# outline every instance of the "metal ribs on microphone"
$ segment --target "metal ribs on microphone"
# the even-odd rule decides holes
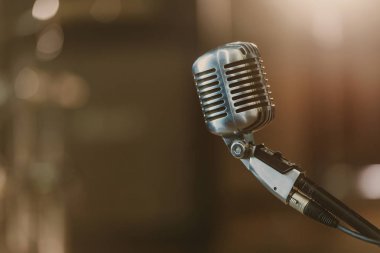
[[[254,43],[236,42],[224,45],[208,52],[199,58],[193,65],[193,72],[197,90],[206,124],[212,133],[222,136],[227,136],[242,132],[249,132],[257,130],[270,122],[274,116],[274,107],[267,82],[259,51]]]
[[[224,66],[226,71],[227,81],[229,81],[229,86],[234,104],[236,113],[242,112],[251,109],[259,108],[262,106],[270,106],[270,101],[264,86],[262,82],[262,73],[260,73],[260,69],[256,63],[257,59],[253,58],[248,59],[244,60],[233,63],[233,65],[228,64]]]
[[[219,82],[217,73],[215,68],[213,68],[193,75],[196,83],[197,90],[201,103],[203,112],[206,122],[226,117],[227,115],[226,111],[225,100],[223,97],[221,83]]]

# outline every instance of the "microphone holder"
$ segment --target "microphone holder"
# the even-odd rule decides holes
[[[342,220],[362,234],[373,239],[380,239],[380,233],[379,229],[326,191],[308,179],[298,166],[284,158],[280,152],[273,151],[266,147],[262,144],[258,145],[254,145],[253,133],[247,134],[239,134],[228,137],[223,137],[224,142],[229,148],[231,153],[235,158],[240,159],[245,166],[259,181],[262,185],[285,204],[289,204],[300,211],[300,207],[295,207],[290,201],[295,191],[299,192],[308,197],[310,201],[316,201],[321,207]],[[316,217],[320,219],[323,217]],[[298,201],[295,201],[298,205]]]
[[[231,154],[236,158],[240,159],[245,166],[261,183],[270,192],[284,203],[287,204],[289,200],[289,197],[297,180],[301,173],[296,165],[284,159],[279,152],[274,152],[262,145],[253,145],[253,139],[252,135],[244,135],[239,138],[223,138],[226,144],[230,149]]]

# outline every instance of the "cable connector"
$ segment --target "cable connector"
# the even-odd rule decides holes
[[[310,199],[297,192],[294,192],[290,197],[289,201],[289,205],[301,213],[321,223],[331,227],[336,228],[337,227],[339,223],[338,219],[334,217],[334,216],[317,204],[317,203]]]

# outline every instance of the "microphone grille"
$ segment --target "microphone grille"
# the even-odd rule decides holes
[[[265,77],[264,67],[262,65],[262,59],[258,58],[249,58],[239,61],[224,65],[225,73],[228,83],[228,87],[230,88],[231,98],[234,103],[233,103],[236,114],[242,112],[252,109],[259,108],[263,106],[269,106],[271,105],[269,96],[266,85],[263,80],[263,77]]]
[[[194,78],[198,95],[202,106],[203,115],[206,122],[215,120],[223,118],[227,116],[226,107],[226,102],[223,95],[223,89],[222,85],[219,80],[218,74],[215,68],[211,68],[201,72],[194,74]]]
[[[226,44],[207,52],[196,60],[193,65],[193,75],[205,122],[209,130],[213,133],[221,136],[225,136],[256,131],[268,124],[274,117],[274,107],[268,85],[265,70],[258,47],[252,43],[240,42],[235,42]]]

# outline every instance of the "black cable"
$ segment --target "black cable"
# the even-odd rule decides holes
[[[338,224],[337,229],[357,239],[363,240],[363,241],[374,244],[380,246],[380,242],[379,240],[375,240],[367,237],[355,231],[349,229],[349,228],[339,225]]]
[[[289,205],[302,213],[307,216],[321,223],[331,227],[336,228],[341,231],[357,239],[380,246],[380,240],[376,240],[363,235],[346,227],[339,224],[339,220],[313,200],[308,198],[297,192],[292,192],[289,202]]]
[[[307,205],[304,207],[303,214],[310,217],[315,220],[321,223],[331,227],[336,228],[339,224],[339,220],[322,207],[317,203],[314,201],[310,199]]]
[[[295,185],[299,190],[307,196],[319,203],[323,207],[337,217],[344,221],[356,230],[361,234],[370,238],[378,239],[380,240],[380,230],[368,221],[352,210],[339,200],[326,191],[320,187],[316,185],[310,180],[303,175],[301,175],[296,182]]]

